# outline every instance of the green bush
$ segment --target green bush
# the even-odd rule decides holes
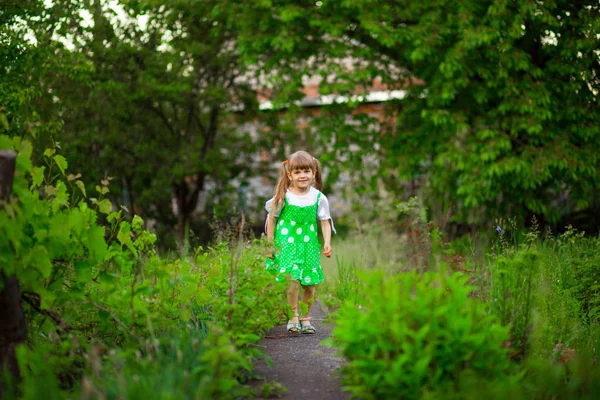
[[[334,329],[334,342],[349,362],[342,369],[344,386],[359,398],[376,399],[393,398],[416,399],[431,391],[457,386],[462,376],[473,376],[480,381],[491,380],[496,376],[505,374],[510,365],[504,345],[508,337],[508,328],[501,326],[495,317],[488,314],[485,306],[469,296],[472,288],[466,285],[466,278],[460,275],[428,272],[423,274],[413,272],[385,278],[381,272],[365,275],[365,302],[359,306],[347,302],[336,315],[336,325]]]

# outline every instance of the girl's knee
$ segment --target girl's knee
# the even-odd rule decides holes
[[[291,280],[290,283],[290,288],[298,289],[297,288],[299,287],[300,283],[299,281],[295,280]]]
[[[315,285],[311,285],[309,286],[303,286],[303,290],[307,293],[314,294],[315,290]]]

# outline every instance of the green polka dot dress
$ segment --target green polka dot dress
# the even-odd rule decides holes
[[[323,281],[324,277],[320,262],[320,246],[317,233],[317,210],[321,193],[318,193],[316,202],[312,205],[303,207],[290,204],[286,198],[280,215],[275,227],[274,238],[276,251],[273,259],[269,258],[266,262],[266,268],[275,274],[277,281],[282,281],[290,274],[293,280],[298,280],[303,285],[314,285]]]

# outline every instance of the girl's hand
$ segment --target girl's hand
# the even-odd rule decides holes
[[[271,241],[266,248],[266,255],[264,255],[268,258],[273,259],[275,258],[275,250],[276,250],[274,245]]]
[[[332,249],[330,245],[329,244],[325,244],[324,246],[324,250],[323,252],[324,256],[329,257],[331,257],[332,253]]]

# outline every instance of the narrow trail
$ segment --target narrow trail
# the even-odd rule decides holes
[[[336,373],[343,363],[343,358],[335,355],[335,349],[323,346],[321,342],[331,335],[331,325],[324,322],[326,313],[321,303],[317,301],[311,310],[312,322],[318,332],[314,334],[288,334],[285,325],[277,326],[267,333],[261,344],[264,348],[267,355],[273,362],[273,366],[269,367],[263,359],[256,364],[256,372],[268,382],[278,382],[287,388],[287,394],[280,398],[290,400],[300,399],[304,400],[321,399],[333,400],[350,399],[349,394],[342,391],[340,384],[340,378]]]

